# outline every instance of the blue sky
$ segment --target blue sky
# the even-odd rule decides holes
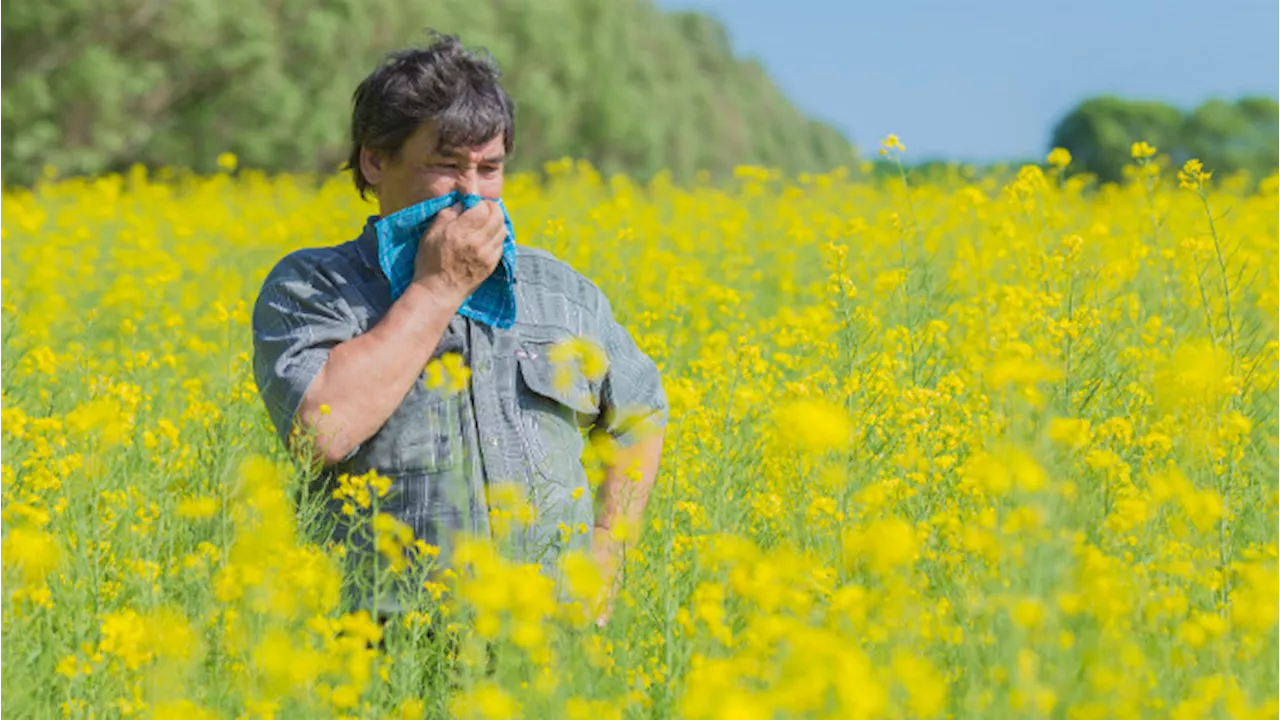
[[[1185,109],[1213,96],[1232,99],[1248,93],[1276,97],[1280,83],[1278,37],[1280,6],[1276,0],[1133,0],[1013,1],[1009,0],[857,2],[834,0],[657,0],[660,7],[706,11],[726,24],[737,55],[759,59],[786,94],[806,113],[837,126],[868,155],[888,132],[900,134],[909,155],[918,160],[934,157],[971,161],[1030,158],[1045,153],[1052,126],[1082,98],[1105,93],[1167,102]]]

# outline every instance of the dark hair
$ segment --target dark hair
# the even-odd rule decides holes
[[[345,169],[352,172],[354,183],[363,198],[372,188],[360,169],[360,154],[363,147],[379,150],[391,156],[398,154],[406,140],[424,123],[433,122],[438,134],[438,145],[443,148],[457,148],[482,144],[502,134],[506,153],[510,153],[514,145],[514,103],[499,83],[501,72],[488,51],[466,51],[457,36],[432,33],[433,41],[428,47],[392,51],[354,92],[351,128],[352,147]]]

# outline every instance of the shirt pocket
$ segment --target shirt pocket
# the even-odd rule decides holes
[[[575,487],[586,482],[581,463],[583,443],[581,430],[595,423],[599,413],[597,392],[578,368],[571,366],[559,368],[551,362],[550,355],[554,342],[525,340],[516,352],[519,381],[516,386],[522,437],[531,460],[545,478],[559,485]]]

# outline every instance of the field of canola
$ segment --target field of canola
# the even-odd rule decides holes
[[[266,271],[289,249],[351,240],[373,208],[358,201],[346,177],[144,174],[49,182],[3,195],[3,702],[6,716],[42,718],[691,718],[1275,718],[1277,714],[1277,186],[1171,168],[1137,145],[1131,182],[1098,190],[1061,175],[1062,152],[999,181],[954,176],[927,184],[855,181],[842,174],[786,178],[743,167],[728,187],[641,185],[562,162],[545,182],[512,177],[506,196],[521,242],[549,249],[600,284],[639,343],[660,364],[673,408],[662,469],[644,528],[631,528],[622,585],[611,623],[598,630],[579,604],[556,604],[549,581],[475,544],[460,574],[422,585],[420,607],[384,627],[339,605],[338,549],[311,542],[318,517],[294,503],[299,477],[275,441],[251,380],[249,310]],[[429,559],[432,550],[374,522],[386,553]],[[359,513],[377,501],[378,478],[349,478],[344,488]],[[588,562],[569,558],[565,578],[585,598],[598,581]]]

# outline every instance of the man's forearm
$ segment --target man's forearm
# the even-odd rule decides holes
[[[399,405],[422,372],[460,303],[433,292],[418,283],[411,283],[409,288],[392,306],[378,324],[367,332],[335,347],[308,389],[298,410],[297,419],[325,464],[337,462],[378,431]]]
[[[663,444],[662,432],[656,432],[631,447],[619,452],[614,464],[607,468],[606,475],[598,490],[601,505],[592,534],[592,552],[604,584],[604,593],[599,599],[597,623],[603,624],[609,616],[613,593],[619,577],[617,571],[621,556],[621,550],[627,538],[638,537],[645,511],[655,482]],[[616,532],[620,524],[626,533],[620,543]]]
[[[605,478],[598,490],[601,508],[595,523],[596,527],[605,530],[613,530],[620,520],[630,532],[638,531],[654,485],[660,461],[664,438],[662,432],[655,432],[630,447],[619,451],[614,463],[607,469]],[[637,473],[635,480],[628,476]]]

